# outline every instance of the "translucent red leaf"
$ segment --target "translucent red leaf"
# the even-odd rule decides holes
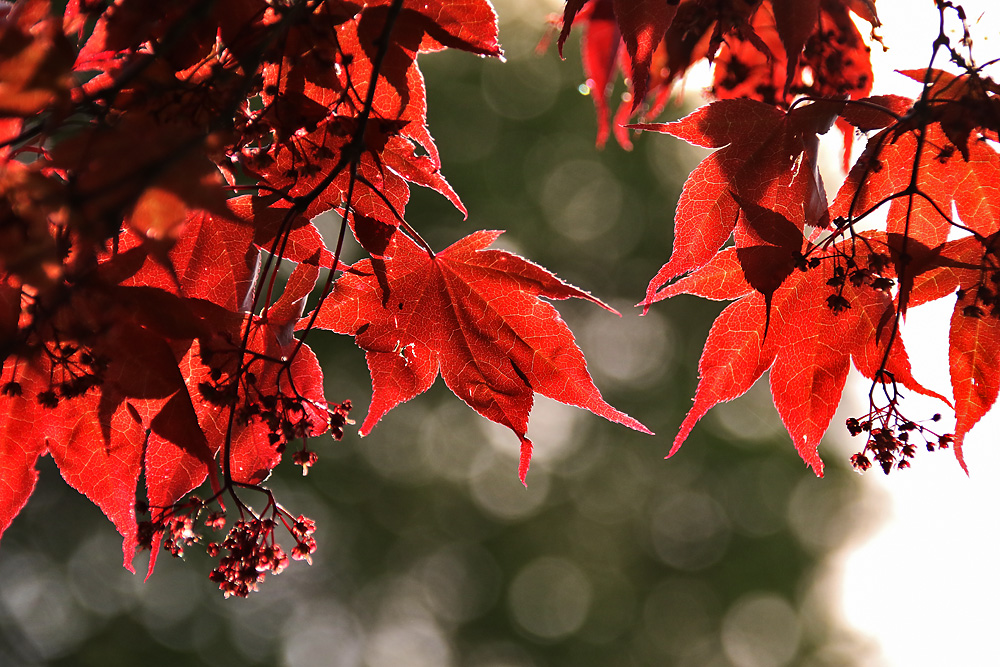
[[[123,537],[124,565],[130,569],[137,542],[135,510],[136,486],[143,469],[150,497],[172,503],[193,487],[177,483],[176,466],[180,461],[200,468],[199,484],[212,464],[172,349],[162,337],[131,322],[126,314],[94,294],[88,303],[85,292],[80,292],[69,314],[82,312],[93,319],[97,309],[106,310],[109,330],[84,351],[76,345],[46,344],[46,350],[5,369],[6,392],[4,396],[3,447],[4,466],[15,460],[27,465],[22,470],[10,470],[10,488],[1,496],[5,512],[18,510],[35,479],[34,460],[43,450],[49,452],[68,484],[92,500],[109,517]],[[163,447],[172,447],[181,455],[168,460],[146,457],[148,445],[153,452]],[[83,367],[98,369],[94,384],[75,385]],[[12,514],[1,517],[8,523]]]
[[[663,298],[657,293],[670,281],[707,263],[730,237],[736,226],[739,208],[732,193],[742,200],[779,214],[801,229],[806,224],[822,226],[827,222],[826,200],[817,165],[817,134],[828,130],[841,106],[836,103],[817,103],[800,106],[786,114],[772,106],[755,101],[734,99],[715,102],[674,123],[636,125],[632,127],[671,134],[696,145],[719,148],[698,165],[686,181],[675,213],[674,246],[670,259],[649,283],[645,303],[650,304]]]
[[[818,446],[840,401],[849,368],[851,349],[862,342],[856,338],[846,339],[836,334],[837,330],[850,331],[854,313],[852,309],[837,314],[825,303],[829,290],[823,290],[817,275],[810,280],[793,280],[780,297],[775,299],[771,319],[777,352],[770,376],[770,384],[775,405],[799,454],[818,476],[822,476],[823,464],[818,454]]]
[[[633,90],[632,111],[636,110],[645,99],[653,53],[663,38],[677,10],[677,3],[671,3],[660,0],[614,0],[614,11],[624,43],[631,60],[631,69],[630,74]]]
[[[607,404],[594,384],[572,334],[551,305],[538,297],[553,299],[580,298],[608,307],[587,293],[561,281],[544,269],[505,251],[486,249],[501,232],[480,230],[433,256],[401,234],[394,235],[386,255],[387,295],[379,285],[369,260],[360,261],[339,279],[333,293],[323,302],[314,326],[354,336],[357,344],[365,350],[373,382],[373,398],[360,432],[365,436],[387,411],[429,389],[440,372],[450,390],[484,417],[510,428],[521,441],[520,475],[523,482],[533,446],[525,435],[534,392],[584,409],[642,432],[649,432],[642,424]]]
[[[737,29],[722,39],[723,46],[715,62],[713,94],[719,98],[743,97],[786,107],[799,95],[829,98],[863,98],[871,92],[873,76],[868,46],[862,38],[846,6],[838,1],[817,1],[764,0],[750,19],[750,29]]]
[[[991,300],[996,283],[992,278],[996,275],[995,258],[996,234],[982,240],[971,236],[948,242],[927,269],[915,278],[911,294],[911,307],[959,292],[950,322],[949,341],[949,364],[956,416],[954,448],[960,464],[965,468],[963,452],[964,437],[995,403],[1000,389],[1000,324],[997,307]]]
[[[610,111],[608,99],[619,62],[618,56],[621,45],[621,36],[614,14],[613,4],[609,1],[595,2],[588,6],[587,27],[581,38],[581,58],[583,69],[595,107],[597,122],[596,145],[604,146],[611,130],[609,122]]]
[[[119,239],[118,255],[105,255],[102,270],[110,283],[119,283],[137,288],[152,287],[186,298],[207,300],[229,310],[238,310],[249,307],[248,299],[260,252],[255,243],[255,236],[268,236],[267,223],[281,214],[266,215],[268,209],[262,209],[257,217],[253,216],[249,196],[228,199],[224,213],[199,211],[189,215],[185,220],[183,232],[166,255],[148,254],[141,238],[134,234],[123,234]],[[290,231],[288,246],[290,255],[301,245],[301,227]],[[132,253],[138,265],[127,269],[133,262],[124,260]],[[175,308],[168,311],[175,316],[182,314]],[[187,306],[179,306],[182,312]]]
[[[670,455],[678,450],[698,420],[713,406],[744,394],[769,367],[773,401],[801,457],[820,476],[824,468],[817,448],[840,401],[851,360],[861,373],[881,383],[887,376],[879,374],[883,361],[889,378],[915,392],[945,400],[913,379],[902,339],[891,335],[894,312],[891,296],[867,283],[841,280],[842,290],[829,285],[836,276],[834,263],[828,260],[813,269],[793,271],[773,294],[769,316],[764,297],[758,290],[748,293],[736,249],[726,249],[706,266],[668,288],[670,293],[687,292],[721,297],[726,294],[747,294],[720,313],[710,332],[699,365],[700,380],[692,408],[681,425]],[[832,258],[852,250],[857,266],[868,267],[871,263],[867,253],[845,245],[827,249]],[[863,247],[885,248],[884,236],[871,235]],[[843,301],[830,300],[837,294]]]
[[[965,436],[995,403],[1000,389],[1000,321],[995,314],[970,310],[979,308],[974,291],[969,290],[957,302],[952,316],[949,337],[949,366],[955,402],[956,425],[954,445],[956,456],[963,468],[967,470],[962,449]]]
[[[327,268],[332,267],[333,255],[327,248],[318,229],[306,216],[294,214],[287,202],[269,197],[256,197],[245,195],[228,200],[227,205],[237,220],[254,228],[253,243],[260,249],[279,254],[283,258],[297,263],[310,261],[319,251],[318,260],[319,265]]]
[[[180,283],[182,294],[187,297],[205,299],[231,310],[238,310],[245,302],[250,290],[259,252],[253,244],[254,228],[235,215],[223,215],[198,211],[187,219],[184,232],[170,253],[170,259]],[[226,204],[231,209],[235,204],[230,199]]]
[[[974,286],[977,282],[983,256],[983,243],[971,235],[963,238],[950,241],[943,245],[934,260],[914,277],[910,293],[909,305],[913,307],[954,294],[961,286],[967,287]]]
[[[458,3],[445,0],[407,0],[404,4],[404,12],[401,18],[406,21],[408,12],[421,16],[424,20],[419,22],[426,32],[420,43],[420,52],[433,52],[445,47],[457,48],[482,55],[498,57],[503,54],[498,40],[497,16],[490,2],[486,0],[474,0]],[[379,4],[390,5],[392,0],[380,0]]]
[[[306,300],[309,295],[315,287],[319,274],[318,261],[311,261],[297,264],[291,273],[278,299],[267,310],[265,318],[274,331],[279,342],[285,345],[290,345],[293,340],[291,335],[295,325],[303,312]],[[318,259],[318,248],[314,256]]]
[[[39,456],[45,453],[45,425],[36,412],[38,406],[34,401],[14,392],[24,391],[25,382],[0,394],[0,537],[24,506],[33,491],[38,475],[35,465]],[[9,358],[3,367],[3,378],[11,378],[15,362]]]
[[[275,188],[290,188],[292,195],[309,197],[308,218],[332,208],[342,209],[349,191],[352,197],[351,207],[358,213],[390,225],[397,225],[409,196],[407,182],[435,189],[465,213],[459,198],[441,174],[439,154],[426,127],[426,96],[423,78],[416,64],[417,53],[453,46],[485,55],[500,56],[495,14],[487,1],[464,3],[406,2],[393,23],[392,48],[381,52],[382,37],[389,14],[389,2],[370,3],[355,20],[344,21],[337,27],[335,40],[341,52],[351,56],[341,58],[332,80],[291,79],[286,73],[294,70],[295,53],[289,52],[290,63],[266,68],[272,94],[265,92],[263,99],[277,115],[268,118],[281,134],[282,140],[273,151],[274,162],[262,165],[259,173]],[[358,129],[357,122],[372,92],[370,119],[364,129],[365,151],[357,164],[358,177],[351,186],[352,170],[342,158]],[[320,112],[312,122],[301,122],[302,105],[294,102],[299,96],[312,101]],[[374,64],[383,52],[374,92],[370,91]],[[285,108],[289,121],[284,121],[278,112]]]
[[[744,394],[771,365],[774,359],[773,337],[769,338],[765,349],[763,308],[763,296],[755,292],[730,305],[717,317],[707,337],[699,364],[699,381],[693,405],[680,426],[668,456],[673,456],[680,448],[697,422],[715,405],[732,400]]]

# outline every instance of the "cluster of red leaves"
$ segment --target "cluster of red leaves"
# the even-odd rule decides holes
[[[500,56],[495,12],[487,0],[182,0],[164,7],[136,0],[51,2],[28,0],[0,10],[0,383],[0,534],[33,493],[38,457],[50,454],[69,484],[98,504],[122,534],[127,568],[138,544],[152,548],[151,572],[160,543],[175,555],[197,539],[193,520],[207,505],[233,502],[237,515],[214,578],[228,595],[253,591],[264,571],[279,572],[287,561],[273,537],[280,522],[297,543],[292,556],[308,560],[316,545],[311,521],[291,518],[262,484],[294,439],[304,444],[292,457],[306,472],[318,457],[304,442],[327,431],[341,437],[351,403],[327,403],[318,360],[301,339],[315,327],[351,334],[368,354],[375,394],[362,434],[392,407],[428,389],[440,371],[455,394],[487,418],[510,427],[521,441],[520,475],[523,481],[532,451],[526,426],[535,390],[644,432],[645,427],[604,402],[567,327],[545,299],[594,298],[524,259],[487,247],[499,232],[478,232],[436,255],[402,219],[412,183],[433,189],[466,212],[440,171],[439,155],[426,125],[426,95],[416,56],[450,47],[485,56]],[[337,249],[329,251],[311,219],[330,210],[342,219]],[[338,259],[348,226],[372,258],[346,268]],[[181,500],[208,478],[214,493],[208,501]],[[263,493],[267,509],[256,513],[236,491]],[[282,291],[275,290],[279,267],[295,264]],[[319,293],[318,308],[303,318],[306,299]],[[137,523],[137,506],[151,514]]]
[[[872,71],[867,47],[850,16],[852,12],[875,27],[879,26],[873,0],[676,0],[670,3],[657,0],[567,0],[558,41],[560,54],[573,26],[582,26],[581,49],[584,72],[597,110],[599,146],[613,133],[623,147],[632,146],[625,125],[638,114],[654,118],[666,107],[674,85],[696,63],[704,59],[715,63],[712,93],[717,99],[744,98],[755,99],[785,108],[799,95],[865,97],[872,89]],[[630,86],[611,123],[609,99],[619,68]]]
[[[662,132],[714,151],[694,169],[684,186],[676,211],[672,256],[650,283],[643,307],[680,293],[733,302],[716,320],[705,343],[696,397],[670,452],[676,452],[699,419],[714,405],[741,396],[767,370],[775,405],[802,459],[822,475],[817,447],[839,403],[851,363],[873,382],[868,415],[847,420],[851,435],[866,435],[865,447],[851,461],[862,471],[875,460],[884,471],[908,467],[919,435],[929,450],[953,446],[963,468],[962,439],[996,400],[1000,386],[1000,157],[994,147],[1000,132],[1000,88],[961,51],[970,41],[953,46],[943,30],[934,41],[930,66],[905,73],[923,84],[922,96],[914,100],[893,96],[868,97],[872,82],[868,53],[848,11],[878,27],[873,3],[866,0],[683,1],[679,3],[627,3],[620,0],[568,0],[559,47],[575,22],[583,25],[583,63],[599,112],[598,143],[607,136],[606,98],[619,63],[631,79],[632,101],[617,114],[616,136],[627,145],[627,129]],[[908,307],[957,294],[948,348],[956,421],[955,434],[940,434],[900,413],[901,388],[952,402],[914,380],[899,328]],[[719,99],[676,122],[625,125],[648,99],[650,115],[662,109],[672,83],[700,58],[715,59],[713,95]],[[846,129],[846,162],[855,133],[864,134],[868,142],[830,205],[817,166],[818,137],[835,125]],[[955,76],[933,68],[941,54],[965,70]],[[939,2],[942,27],[948,11],[964,22],[962,8]],[[875,211],[885,212],[884,226],[870,222]]]
[[[603,401],[569,330],[546,299],[580,298],[608,306],[527,260],[490,247],[500,232],[476,232],[436,254],[403,219],[411,183],[433,189],[466,212],[445,178],[426,121],[426,97],[417,55],[446,48],[499,57],[496,17],[488,0],[184,0],[155,10],[140,0],[70,0],[60,11],[48,0],[25,0],[0,12],[0,534],[33,493],[38,457],[51,455],[68,483],[95,502],[122,533],[127,567],[138,545],[174,554],[199,541],[195,519],[211,504],[208,528],[222,530],[230,498],[236,513],[227,539],[205,545],[221,562],[211,575],[227,595],[245,596],[289,561],[274,532],[284,526],[295,559],[312,559],[315,524],[282,508],[263,484],[291,441],[303,442],[292,458],[306,472],[318,457],[306,441],[327,431],[341,437],[351,403],[327,403],[317,359],[302,339],[316,328],[351,335],[366,353],[375,393],[360,432],[366,435],[387,411],[429,389],[439,373],[454,393],[484,417],[510,428],[521,442],[519,473],[523,482],[532,455],[526,427],[535,391],[643,432],[646,427]],[[680,293],[730,301],[707,338],[696,399],[674,443],[674,452],[709,408],[744,393],[767,369],[779,412],[804,460],[821,474],[817,447],[839,401],[850,363],[873,381],[869,413],[847,423],[853,435],[868,434],[855,466],[907,467],[919,434],[930,449],[953,445],[961,462],[963,438],[1000,392],[1000,220],[997,85],[939,34],[933,48],[966,68],[953,76],[929,67],[909,73],[925,85],[918,100],[871,96],[871,66],[850,12],[878,26],[870,0],[567,0],[560,49],[574,23],[584,26],[583,61],[600,115],[599,142],[610,133],[607,97],[619,66],[631,84],[630,99],[617,114],[615,134],[626,145],[628,129],[663,132],[715,151],[691,173],[678,204],[673,254],[650,284],[643,306]],[[956,293],[949,348],[957,432],[941,436],[899,412],[900,390],[938,396],[915,381],[899,331],[907,308]],[[662,110],[672,85],[697,59],[715,60],[714,102],[675,123],[626,125],[633,116]],[[867,135],[867,145],[830,205],[817,168],[818,137],[835,125]],[[312,219],[331,210],[342,219],[337,247],[329,251]],[[348,267],[338,260],[348,228],[371,257]],[[237,492],[261,493],[267,504],[257,512]],[[187,495],[208,479],[213,495],[204,502]],[[876,210],[886,210],[885,229],[866,224]],[[295,265],[278,293],[279,268]],[[317,307],[304,316],[307,298],[316,292]]]

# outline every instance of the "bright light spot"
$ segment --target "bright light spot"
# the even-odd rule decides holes
[[[788,664],[797,651],[800,633],[797,613],[788,602],[775,594],[750,593],[742,597],[727,611],[722,624],[722,643],[727,657],[738,667],[777,667]]]
[[[704,569],[718,562],[724,556],[729,545],[731,534],[730,521],[724,509],[708,495],[698,492],[680,491],[670,496],[653,511],[651,521],[651,542],[655,552],[663,562],[678,570],[695,571]]]
[[[613,231],[618,223],[624,197],[622,186],[612,172],[595,160],[569,160],[559,165],[546,177],[541,193],[541,203],[547,219],[551,226],[564,236],[578,242],[590,241]]]
[[[374,631],[369,638],[364,654],[364,664],[370,667],[395,667],[399,665],[406,665],[412,667],[448,667],[454,663],[451,652],[451,647],[441,629],[435,624],[425,618],[416,617],[401,619],[383,624]]]
[[[592,598],[591,584],[582,570],[571,561],[556,557],[541,557],[525,566],[515,577],[510,587],[508,601],[514,619],[523,629],[540,638],[551,640],[563,638],[577,631],[583,624],[589,612]]]
[[[473,501],[484,511],[500,520],[515,521],[526,519],[539,511],[546,500],[550,485],[550,480],[544,466],[534,461],[527,478],[527,488],[522,487],[515,474],[517,463],[513,456],[504,456],[496,454],[492,449],[483,449],[477,456],[470,471],[469,484]],[[516,439],[513,444],[509,439],[507,445],[509,450],[516,445]]]
[[[358,621],[348,610],[332,602],[325,602],[321,604],[307,604],[297,609],[295,615],[287,621],[282,633],[284,644],[282,652],[282,664],[286,667],[303,667],[321,664],[333,667],[348,667],[359,664],[363,646],[366,636]]]

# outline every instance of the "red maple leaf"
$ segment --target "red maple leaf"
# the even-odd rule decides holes
[[[581,38],[581,60],[584,74],[594,102],[597,119],[597,131],[596,142],[599,147],[604,145],[611,131],[609,120],[610,111],[608,100],[618,66],[621,37],[615,17],[612,3],[608,0],[604,0],[586,5],[574,20],[587,23]],[[571,23],[564,23],[563,34],[567,36]],[[560,56],[565,38],[561,36],[559,44]],[[566,8],[568,12],[572,3],[568,3]]]
[[[593,91],[598,121],[597,145],[603,145],[609,132],[607,99],[615,72],[621,66],[632,85],[632,93],[615,116],[622,124],[636,112],[645,100],[648,91],[667,90],[674,77],[669,75],[667,81],[661,74],[660,62],[654,68],[654,60],[678,10],[676,2],[609,0],[569,0],[564,10],[558,44],[560,56],[574,23],[585,24],[581,45],[584,72]],[[622,146],[630,148],[631,142],[617,123],[614,129],[616,137]]]
[[[17,395],[15,385],[5,385],[7,395],[0,402],[3,412],[0,418],[0,501],[0,536],[7,529],[14,518],[23,508],[34,489],[39,474],[35,466],[38,457],[45,453],[46,423],[35,418],[33,400]],[[10,369],[4,365],[4,375],[9,376]]]
[[[639,124],[629,127],[666,133],[700,146],[719,149],[700,163],[686,181],[675,213],[674,248],[671,257],[648,285],[646,305],[664,298],[656,292],[676,277],[699,268],[709,261],[735,231],[740,207],[734,197],[780,214],[801,230],[805,224],[824,226],[827,222],[826,199],[817,166],[817,134],[829,129],[841,105],[827,102],[802,105],[786,113],[770,105],[750,100],[734,99],[715,102],[676,122]]]
[[[16,336],[23,348],[20,355],[9,357],[4,366],[4,390],[0,403],[3,461],[11,482],[0,495],[0,529],[5,528],[31,491],[36,474],[33,469],[36,456],[46,452],[52,456],[67,483],[94,501],[122,533],[125,564],[129,568],[137,542],[135,495],[140,472],[144,472],[149,499],[169,505],[193,488],[176,474],[180,466],[204,480],[213,462],[177,362],[175,349],[203,332],[196,318],[189,316],[180,298],[155,288],[110,286],[96,278],[78,288],[68,300],[58,294],[48,299],[35,295],[36,307],[51,314]],[[165,448],[177,453],[173,457],[162,457]],[[29,466],[16,470],[10,461]]]
[[[966,230],[986,236],[995,232],[1000,214],[1000,155],[984,141],[970,141],[963,150],[951,141],[942,121],[916,124],[894,124],[873,136],[845,180],[831,206],[830,214],[849,224],[888,203],[886,226],[900,283],[899,305],[903,312],[910,304],[909,289],[920,273],[932,266],[957,222]],[[905,100],[888,100],[886,108],[895,114],[905,107]],[[866,122],[874,121],[871,108],[865,110]]]
[[[633,88],[632,112],[636,110],[645,99],[653,53],[663,38],[677,10],[677,2],[663,2],[657,0],[614,0],[614,10],[626,49],[630,57],[630,76]]]
[[[746,269],[736,247],[720,252],[700,269],[663,290],[663,298],[686,292],[714,299],[739,299],[720,314],[710,330],[699,365],[700,379],[693,406],[681,426],[669,455],[679,449],[698,420],[716,404],[734,399],[747,391],[768,368],[773,401],[801,457],[820,476],[824,466],[816,450],[840,401],[851,361],[863,375],[880,383],[891,381],[918,393],[946,400],[914,380],[903,342],[892,333],[893,299],[884,290],[886,241],[882,234],[863,235],[863,242],[835,244],[820,251],[806,242],[802,253],[822,256],[811,267],[793,271],[773,294],[770,310],[760,289],[744,279]]]
[[[434,255],[401,234],[395,234],[386,253],[388,293],[379,284],[370,260],[359,261],[337,281],[334,291],[320,307],[314,326],[354,336],[357,344],[365,351],[373,382],[373,400],[359,433],[366,435],[387,411],[429,389],[440,372],[451,391],[486,418],[510,428],[521,441],[519,475],[523,483],[533,448],[526,434],[534,392],[589,411],[647,434],[645,426],[606,403],[590,377],[584,358],[568,328],[551,305],[540,299],[582,298],[612,310],[591,295],[565,283],[541,267],[504,251],[486,249],[502,232],[480,230]]]
[[[1000,389],[1000,303],[996,296],[1000,270],[997,260],[997,234],[985,238],[970,236],[949,242],[942,247],[930,266],[914,280],[909,303],[910,307],[958,293],[950,323],[949,344],[949,365],[955,404],[956,425],[954,442],[956,458],[967,471],[962,449],[965,436],[995,403]]]

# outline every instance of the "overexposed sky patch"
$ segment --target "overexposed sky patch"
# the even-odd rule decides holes
[[[994,635],[1000,624],[1000,520],[996,517],[1000,502],[1000,436],[1000,414],[995,410],[974,428],[966,442],[965,455],[970,474],[966,476],[950,451],[918,453],[911,469],[884,476],[875,469],[866,473],[866,482],[883,489],[891,501],[886,522],[869,540],[845,553],[839,567],[842,610],[848,623],[877,641],[883,653],[880,667],[983,666],[999,664]],[[888,53],[875,46],[876,92],[917,93],[895,69],[926,67],[939,19],[932,1],[878,0],[878,8]],[[953,306],[952,298],[910,310],[904,332],[916,378],[926,386],[950,393],[947,358],[947,326]],[[980,64],[1000,55],[1000,6],[986,0],[963,1],[972,30],[976,61]],[[906,414],[928,415],[943,409],[937,401],[909,398]],[[856,401],[866,403],[868,386],[859,382],[854,387]],[[947,60],[941,56],[934,65],[948,69]]]

